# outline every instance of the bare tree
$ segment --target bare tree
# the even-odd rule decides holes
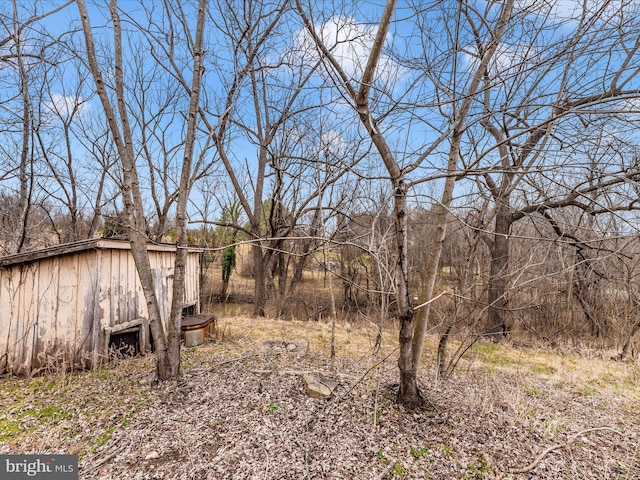
[[[509,274],[509,238],[512,225],[527,213],[563,206],[584,204],[585,189],[578,186],[559,203],[557,199],[538,202],[521,210],[514,200],[519,183],[536,179],[547,182],[550,176],[538,175],[540,171],[556,175],[563,170],[568,161],[574,162],[567,169],[575,168],[576,159],[585,156],[578,146],[598,133],[588,125],[598,122],[620,109],[621,105],[638,95],[638,40],[635,26],[622,19],[634,16],[632,4],[619,7],[606,0],[596,5],[584,3],[569,22],[556,17],[551,6],[535,11],[525,6],[514,19],[521,26],[513,31],[521,44],[524,35],[526,48],[504,45],[494,64],[485,72],[483,80],[483,117],[479,122],[494,142],[486,142],[478,132],[476,143],[469,146],[467,169],[476,172],[481,169],[482,190],[491,196],[492,205],[484,227],[492,224],[493,233],[482,236],[491,252],[487,302],[488,306],[487,334],[506,335],[508,328],[503,317],[507,308],[507,289]],[[561,25],[572,33],[562,36],[549,35],[548,28]],[[621,25],[613,33],[608,26],[613,24]]]
[[[115,203],[121,194],[121,175],[118,168],[118,155],[108,127],[101,117],[95,118],[91,115],[82,115],[79,120],[78,128],[83,134],[76,133],[75,138],[83,146],[88,162],[83,166],[86,170],[90,169],[93,179],[88,183],[82,183],[80,188],[85,198],[86,221],[88,228],[87,237],[92,238],[97,234],[103,223],[105,214],[117,210]]]
[[[86,91],[84,66],[74,56],[74,47],[60,44],[61,51],[52,66],[44,72],[42,92],[45,97],[40,103],[40,122],[34,134],[38,152],[43,161],[43,174],[37,183],[51,207],[50,214],[53,229],[62,243],[92,237],[100,226],[102,206],[114,197],[109,192],[110,171],[115,157],[104,150],[90,153],[105,134],[105,128],[96,124],[95,120],[91,119],[91,93]],[[65,78],[78,78],[77,82],[60,82]]]
[[[16,192],[17,206],[10,216],[14,219],[3,248],[8,254],[39,246],[31,234],[39,230],[30,228],[32,211],[44,206],[42,198],[38,193],[36,176],[39,168],[39,161],[34,132],[37,131],[40,120],[41,89],[38,80],[47,69],[52,49],[57,43],[55,39],[48,38],[40,22],[64,9],[73,2],[68,1],[50,10],[41,11],[38,5],[22,5],[16,0],[12,0],[10,13],[0,12],[0,47],[3,51],[0,55],[0,67],[3,72],[3,80],[11,79],[14,83],[7,90],[9,94],[0,106],[3,119],[1,153],[4,157],[0,179],[6,182],[7,188]],[[18,158],[17,163],[13,162],[12,158]]]
[[[384,103],[375,101],[371,93],[392,97],[391,91],[375,84],[376,72],[381,60],[385,43],[396,7],[395,0],[387,1],[374,38],[370,45],[367,61],[356,79],[352,78],[332,51],[336,43],[329,45],[309,16],[312,9],[305,9],[299,0],[297,6],[306,28],[325,62],[326,67],[335,75],[335,85],[348,101],[378,152],[391,182],[394,197],[395,243],[398,250],[396,300],[400,329],[399,337],[400,351],[399,363],[400,379],[399,402],[408,406],[420,405],[422,401],[416,380],[425,338],[429,304],[438,270],[443,241],[446,230],[446,215],[453,198],[453,190],[459,158],[461,141],[464,134],[468,114],[485,73],[511,17],[513,1],[504,2],[497,17],[488,13],[484,18],[471,6],[462,2],[453,8],[457,29],[451,35],[453,55],[457,56],[461,46],[459,36],[462,18],[466,19],[481,49],[479,65],[467,71],[468,81],[458,81],[461,74],[454,62],[453,71],[448,73],[453,84],[444,84],[438,80],[437,84],[447,96],[452,113],[449,117],[448,124],[432,142],[425,146],[407,162],[392,150],[381,120],[391,112],[380,110]],[[442,197],[436,208],[436,223],[421,298],[426,306],[416,321],[410,298],[407,255],[408,209],[407,199],[412,183],[407,177],[418,169],[423,163],[446,139],[449,144],[445,172],[446,178]],[[399,103],[391,100],[392,108]],[[424,177],[416,182],[424,182]]]
[[[249,222],[245,232],[252,239],[253,274],[255,279],[254,315],[265,315],[268,286],[276,276],[279,280],[274,289],[281,297],[287,295],[287,286],[298,280],[309,252],[310,242],[304,243],[294,275],[288,280],[288,262],[283,253],[287,247],[287,238],[296,230],[299,219],[314,208],[319,189],[312,183],[315,176],[313,162],[322,161],[323,151],[318,142],[307,139],[321,136],[310,119],[312,105],[308,100],[307,83],[321,62],[315,61],[310,69],[286,51],[292,35],[286,18],[290,11],[289,2],[220,2],[218,28],[233,55],[229,64],[231,71],[222,78],[226,86],[218,120],[211,120],[211,114],[203,113],[235,195]],[[331,169],[321,181],[324,190],[345,173],[339,161],[339,169]],[[251,145],[249,158],[238,157],[237,151],[247,152],[247,145]],[[320,223],[316,220],[311,228],[317,230]]]
[[[120,158],[123,176],[122,193],[128,223],[127,231],[136,265],[146,300],[150,323],[156,351],[158,377],[163,380],[175,378],[180,374],[180,330],[184,289],[184,270],[187,251],[186,226],[186,209],[191,183],[192,164],[197,123],[201,80],[203,73],[203,40],[207,1],[203,0],[198,4],[195,37],[192,50],[193,60],[192,80],[183,157],[183,164],[180,179],[181,190],[178,196],[176,212],[176,226],[178,241],[175,268],[172,307],[167,326],[163,325],[147,253],[146,220],[134,149],[132,128],[129,119],[130,115],[125,92],[123,65],[123,41],[121,17],[116,0],[111,0],[109,8],[113,29],[114,72],[113,77],[117,113],[113,106],[96,53],[93,32],[84,0],[77,2],[82,23],[88,63]]]

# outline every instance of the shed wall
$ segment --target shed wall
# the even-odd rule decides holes
[[[87,251],[65,256],[53,257],[0,269],[0,355],[0,371],[8,370],[20,374],[29,373],[34,370],[53,368],[87,367],[93,363],[93,353],[97,347],[94,333],[100,328],[93,311],[98,289],[98,273],[95,267],[95,251]]]
[[[146,304],[131,252],[127,249],[109,248],[98,248],[0,268],[0,372],[10,371],[19,375],[49,368],[91,368],[103,362],[108,354],[109,336],[105,329],[147,316]],[[173,264],[176,253],[169,251],[150,251],[149,256],[153,272],[156,291],[161,305],[162,319],[166,326],[169,316],[173,286]],[[195,304],[199,313],[199,255],[191,252],[187,260],[185,304]]]

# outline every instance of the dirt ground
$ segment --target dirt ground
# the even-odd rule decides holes
[[[153,357],[123,359],[119,365],[79,374],[53,374],[31,379],[0,379],[0,450],[4,453],[79,453],[81,479],[514,479],[640,479],[640,367],[579,355],[566,356],[491,344],[475,346],[450,380],[437,382],[427,365],[421,376],[421,387],[427,402],[424,409],[408,412],[394,403],[397,372],[393,330],[386,335],[381,352],[372,353],[373,333],[368,327],[338,326],[338,356],[333,376],[339,383],[329,400],[315,400],[306,393],[301,376],[309,372],[330,372],[328,353],[330,330],[328,324],[239,319],[219,323],[218,340],[183,352],[184,374],[180,381],[155,385],[152,378]],[[261,343],[268,338],[306,338],[311,346],[307,355],[262,353]]]

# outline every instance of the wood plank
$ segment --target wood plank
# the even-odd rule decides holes
[[[140,326],[146,324],[146,318],[141,317],[136,319],[113,326],[104,328],[104,331],[108,334],[118,333],[131,328]]]
[[[32,367],[34,340],[36,330],[35,325],[37,320],[34,295],[34,271],[38,269],[31,264],[17,269],[17,275],[18,283],[16,286],[19,309],[15,317],[17,321],[16,353],[14,366],[17,367],[17,373],[21,374],[30,372]]]

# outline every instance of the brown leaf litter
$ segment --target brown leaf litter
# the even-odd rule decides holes
[[[339,358],[335,376],[339,382],[329,400],[315,400],[305,393],[302,376],[311,372],[328,372],[329,359],[313,348],[304,357],[287,353],[265,354],[258,343],[248,338],[232,347],[204,346],[184,351],[184,376],[178,381],[153,386],[149,381],[151,358],[124,360],[118,367],[62,378],[48,392],[58,406],[59,418],[40,422],[29,415],[28,405],[41,412],[47,393],[46,386],[11,402],[10,397],[21,391],[20,380],[11,379],[0,382],[0,397],[5,404],[0,419],[0,450],[4,453],[80,453],[80,479],[368,479],[385,478],[478,479],[640,479],[640,408],[637,397],[602,392],[590,393],[551,380],[498,371],[475,369],[462,373],[445,382],[433,381],[429,371],[422,375],[421,388],[429,404],[420,411],[407,411],[394,403],[397,373],[394,355]],[[29,417],[32,424],[19,423]]]

